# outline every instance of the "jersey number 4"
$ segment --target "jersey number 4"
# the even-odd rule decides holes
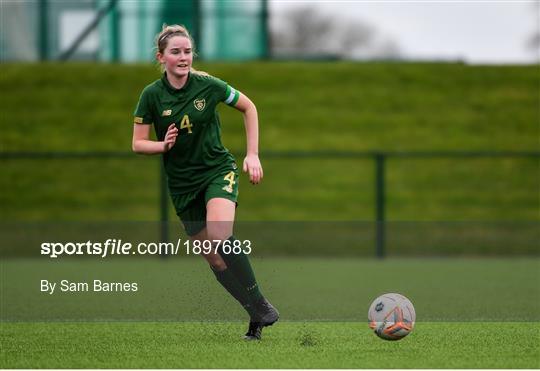
[[[225,180],[229,182],[229,185],[227,186],[231,187],[236,183],[235,178],[235,173],[232,171],[231,171],[224,177],[224,181]]]
[[[185,129],[189,130],[188,131],[188,134],[192,134],[192,130],[191,129],[193,126],[190,122],[188,115],[187,114],[183,116],[183,117],[180,124],[180,130]]]

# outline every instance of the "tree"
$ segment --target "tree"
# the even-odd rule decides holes
[[[395,58],[399,56],[399,48],[394,41],[381,38],[375,28],[362,20],[355,20],[345,19],[339,16],[331,14],[323,14],[313,7],[305,7],[292,9],[271,26],[271,48],[274,56],[286,56],[299,57],[356,59],[363,58]]]

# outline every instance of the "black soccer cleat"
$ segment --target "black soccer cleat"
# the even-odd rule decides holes
[[[244,339],[249,341],[256,340],[260,340],[261,338],[263,325],[259,322],[251,322],[250,321],[248,330],[244,337]]]
[[[279,318],[279,312],[269,303],[267,299],[262,298],[259,302],[255,304],[255,308],[257,312],[257,317],[258,315],[257,321],[260,322],[263,327],[270,326],[276,322]]]
[[[246,340],[260,340],[262,335],[262,330],[264,327],[273,325],[279,318],[279,314],[277,310],[263,297],[260,301],[255,304],[256,315],[250,320],[249,327],[248,331],[243,338]]]

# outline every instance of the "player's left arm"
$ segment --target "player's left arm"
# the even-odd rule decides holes
[[[263,179],[263,169],[258,154],[259,150],[258,145],[259,138],[258,117],[256,106],[249,98],[238,91],[239,95],[238,100],[234,106],[238,110],[243,113],[247,142],[247,151],[246,156],[243,162],[243,171],[248,172],[250,179],[250,183],[257,184]]]

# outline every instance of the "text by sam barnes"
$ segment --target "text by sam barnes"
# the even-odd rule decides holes
[[[73,282],[65,279],[58,282],[54,282],[42,279],[40,282],[40,291],[51,295],[57,292],[69,293],[80,292],[98,292],[102,293],[121,292],[136,292],[139,290],[139,286],[137,282],[107,282],[95,279],[89,282]]]

